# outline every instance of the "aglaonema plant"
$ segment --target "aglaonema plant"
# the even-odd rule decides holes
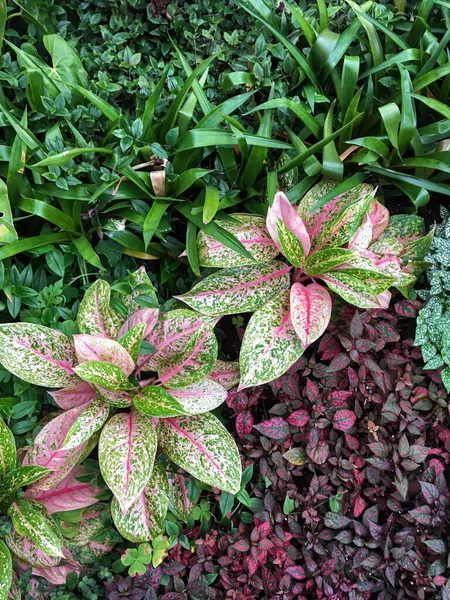
[[[363,183],[343,193],[335,193],[336,182],[325,180],[310,190],[295,208],[283,192],[277,192],[266,219],[258,215],[238,214],[218,223],[240,240],[253,258],[246,259],[203,232],[198,237],[199,263],[205,267],[218,267],[222,269],[203,279],[188,292],[178,298],[198,312],[208,316],[253,312],[244,334],[240,357],[241,380],[240,389],[269,382],[283,374],[302,354],[305,349],[323,334],[331,318],[333,301],[330,291],[359,308],[387,308],[392,294],[388,290],[392,285],[407,296],[418,276],[427,265],[423,260],[431,244],[433,231],[424,236],[424,220],[414,215],[390,215],[386,207],[376,200],[374,187]],[[281,252],[284,260],[276,259]]]
[[[163,533],[169,502],[168,475],[157,459],[158,448],[174,463],[204,483],[235,494],[240,489],[241,469],[239,454],[233,439],[219,419],[209,412],[219,406],[226,399],[226,388],[238,383],[236,364],[217,361],[218,345],[213,329],[216,320],[185,309],[162,313],[156,308],[140,308],[135,302],[135,297],[122,295],[121,306],[130,308],[125,319],[110,306],[111,288],[107,282],[99,279],[87,290],[79,308],[77,322],[80,333],[71,338],[58,331],[28,323],[0,325],[0,349],[2,365],[15,375],[36,385],[59,389],[50,394],[64,412],[45,425],[35,439],[24,460],[25,464],[45,467],[48,471],[30,490],[36,500],[61,483],[72,469],[84,459],[98,443],[98,455],[101,474],[112,492],[111,514],[119,533],[132,542],[144,542]],[[179,486],[171,492],[170,505],[183,504],[186,491]]]

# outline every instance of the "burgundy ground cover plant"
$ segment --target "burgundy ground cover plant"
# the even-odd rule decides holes
[[[240,389],[269,382],[283,374],[302,354],[306,348],[323,334],[331,318],[333,300],[329,290],[351,304],[363,308],[388,308],[391,296],[389,289],[392,285],[407,296],[419,274],[427,267],[424,258],[430,247],[433,231],[424,237],[425,226],[422,218],[415,215],[390,215],[386,207],[376,200],[373,185],[361,184],[341,194],[335,181],[324,180],[309,191],[295,208],[283,192],[276,193],[265,220],[257,215],[235,214],[232,221],[215,222],[237,237],[247,249],[249,258],[242,256],[203,232],[198,237],[199,262],[202,266],[223,268],[197,283],[190,292],[178,297],[195,310],[209,316],[254,312],[245,330],[240,356]],[[281,252],[284,260],[276,260]]]

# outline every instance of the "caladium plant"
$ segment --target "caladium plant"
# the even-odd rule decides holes
[[[343,193],[335,193],[336,182],[325,180],[310,190],[295,208],[283,192],[277,192],[266,219],[258,215],[238,214],[217,223],[238,238],[252,257],[247,260],[202,231],[198,238],[198,252],[200,264],[205,267],[216,267],[221,269],[203,279],[188,292],[178,298],[200,313],[209,317],[253,311],[243,338],[240,359],[241,376],[240,389],[269,382],[282,375],[302,354],[305,349],[323,334],[331,318],[334,293],[359,308],[387,308],[391,299],[390,286],[396,287],[407,297],[419,274],[428,266],[423,260],[431,244],[433,231],[426,235],[423,219],[414,215],[389,215],[389,210],[374,198],[376,190],[369,184],[360,184]],[[278,259],[280,252],[284,258]]]
[[[111,288],[107,282],[98,279],[86,292],[78,311],[77,324],[80,332],[71,338],[58,331],[28,323],[0,325],[0,352],[2,365],[15,375],[34,384],[61,389],[51,392],[53,399],[64,411],[43,427],[24,459],[24,465],[45,467],[45,474],[30,488],[29,497],[46,503],[50,512],[58,504],[49,490],[59,490],[62,503],[65,488],[70,485],[70,475],[97,444],[101,474],[114,495],[111,511],[116,526],[123,537],[135,542],[145,542],[163,532],[169,503],[169,486],[166,472],[157,460],[158,448],[173,462],[204,483],[232,493],[240,490],[241,472],[240,458],[234,440],[219,420],[209,412],[224,402],[228,389],[239,381],[236,364],[217,361],[218,345],[213,329],[217,320],[185,309],[162,313],[156,308],[139,308],[133,295],[120,299],[120,305],[129,309],[125,319],[110,306]]]

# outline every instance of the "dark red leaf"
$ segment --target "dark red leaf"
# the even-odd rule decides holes
[[[355,423],[356,419],[356,415],[352,411],[343,409],[336,412],[333,417],[333,427],[338,430],[343,431],[347,431],[352,428]]]
[[[286,573],[293,577],[294,579],[299,580],[304,579],[306,576],[304,570],[301,566],[297,565],[297,566],[286,567]]]
[[[308,413],[305,409],[301,409],[291,413],[288,418],[288,423],[291,425],[301,427],[305,425],[306,425],[310,418]]]
[[[290,431],[288,423],[283,419],[279,417],[275,417],[271,419],[258,424],[254,426],[255,429],[265,436],[269,438],[277,440],[281,440],[285,438],[289,435]]]

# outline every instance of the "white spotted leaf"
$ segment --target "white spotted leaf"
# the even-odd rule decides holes
[[[285,290],[255,312],[250,319],[245,332],[241,348],[240,359],[241,376],[239,389],[263,384],[271,381],[285,373],[288,368],[301,357],[304,349],[293,327],[290,314],[290,297],[289,290]]]
[[[165,390],[162,386],[149,385],[141,390],[139,394],[135,396],[133,403],[137,410],[151,417],[163,418],[184,415],[188,413],[179,402],[175,399],[170,390]]]
[[[291,267],[279,261],[275,261],[258,265],[254,267],[243,267],[223,269],[207,277],[194,286],[190,291],[181,296],[175,296],[195,310],[206,315],[214,316],[254,311],[278,294],[289,287],[290,279],[289,274]]]
[[[177,389],[169,389],[170,394],[176,399],[183,408],[186,414],[202,414],[213,410],[222,404],[225,400],[227,396],[226,389],[218,383],[207,378]]]
[[[91,401],[71,426],[67,434],[62,447],[64,449],[73,449],[88,441],[105,423],[109,416],[110,408],[107,402],[103,399],[99,397]]]
[[[162,449],[168,458],[201,481],[225,491],[235,494],[240,489],[241,479],[241,465],[238,449],[231,435],[216,417],[209,413],[201,415],[185,416],[159,420],[157,427],[158,440]]]
[[[150,478],[145,488],[125,513],[123,513],[116,498],[112,499],[111,510],[111,515],[119,533],[126,539],[132,542],[137,543],[146,542],[159,535],[163,534],[165,529],[165,520],[169,504],[169,486],[166,474],[160,464],[156,461]]]
[[[101,280],[97,280],[87,289],[79,307],[77,318],[77,323],[79,331],[84,334],[116,339],[121,323],[121,319],[110,307],[110,298],[111,292],[109,284],[105,281]]]
[[[120,504],[122,511],[128,510],[147,484],[152,473],[157,447],[157,440],[155,430],[151,418],[136,410],[132,410],[128,413],[119,413],[115,415],[107,422],[102,431],[99,444],[99,457],[100,469],[103,477]]]
[[[59,531],[58,527],[42,504],[33,500],[18,500],[13,503],[8,511],[8,514],[12,520],[16,530],[20,535],[29,537],[36,545],[41,550],[50,556],[63,557],[62,547],[63,543],[61,532]]]
[[[72,385],[80,381],[74,371],[76,360],[74,345],[70,338],[61,332],[45,327],[29,323],[0,324],[0,356],[1,362],[6,369],[23,380],[36,385],[47,387],[62,387]]]
[[[129,381],[127,376],[121,368],[111,363],[96,361],[88,361],[90,362],[85,362],[75,367],[76,373],[85,381],[102,387],[110,391],[119,392],[133,389],[133,385]]]
[[[86,334],[78,334],[74,336],[74,343],[77,359],[79,364],[94,361],[111,363],[119,367],[126,375],[130,375],[134,369],[134,361],[128,352],[120,343],[110,339]]]
[[[0,417],[0,480],[9,471],[15,468],[16,464],[16,448],[14,436],[9,428]]]
[[[240,376],[240,371],[239,362],[227,362],[218,359],[209,373],[208,378],[224,387],[227,391],[228,390],[239,384]]]
[[[5,543],[0,539],[0,600],[8,600],[10,590],[12,583],[13,572],[11,555],[9,550]]]

